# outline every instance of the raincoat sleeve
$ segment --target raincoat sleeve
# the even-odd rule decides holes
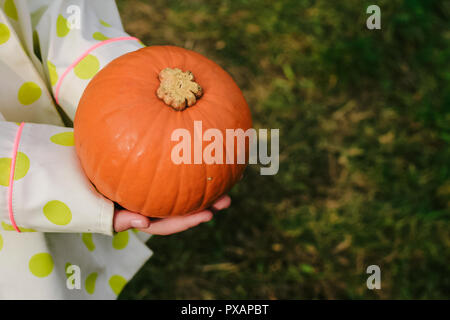
[[[55,232],[79,232],[113,234],[114,203],[99,194],[84,174],[75,151],[72,129],[63,126],[56,105],[60,107],[67,121],[73,121],[78,103],[85,88],[96,73],[114,59],[126,53],[137,50],[143,47],[139,40],[128,35],[123,29],[117,8],[113,0],[92,1],[76,0],[17,0],[5,2],[0,11],[0,85],[0,114],[0,219],[3,230],[13,230],[13,220],[22,231]],[[14,182],[10,184],[11,165],[15,157]],[[26,122],[18,139],[19,126],[22,121]],[[12,187],[12,197],[9,196]]]

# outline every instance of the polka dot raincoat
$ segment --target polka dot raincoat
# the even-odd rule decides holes
[[[0,0],[0,293],[0,299],[115,299],[126,284],[150,257],[152,253],[145,243],[149,235],[129,231],[114,234],[112,225],[114,204],[98,193],[83,173],[74,149],[73,130],[65,125],[74,119],[77,106],[84,89],[96,73],[116,57],[144,47],[139,41],[124,32],[115,2],[111,0]],[[9,195],[12,158],[16,160],[13,181],[12,196]],[[10,211],[14,212],[14,220],[21,233],[16,232],[10,217]],[[20,140],[16,143],[17,132],[24,121]]]

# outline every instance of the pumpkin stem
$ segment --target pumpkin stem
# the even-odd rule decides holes
[[[194,81],[194,76],[191,71],[184,72],[177,68],[164,68],[159,74],[160,85],[157,91],[157,96],[165,102],[169,106],[178,111],[180,111],[195,104],[198,98],[202,96],[203,92],[202,87]]]

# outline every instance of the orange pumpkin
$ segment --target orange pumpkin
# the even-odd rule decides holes
[[[234,151],[226,145],[226,129],[241,129],[245,131],[252,127],[251,113],[242,93],[229,74],[214,62],[193,51],[171,46],[151,46],[126,54],[112,61],[92,79],[81,98],[75,118],[74,127],[76,150],[84,171],[100,193],[129,210],[153,217],[162,217],[182,215],[202,210],[208,207],[219,197],[230,190],[243,174],[246,164],[238,164],[237,157],[239,152],[236,138]],[[181,140],[172,141],[173,131],[184,128],[194,138],[194,121],[201,121],[203,132],[211,128],[220,130],[224,137],[222,146],[224,163],[197,164],[175,163],[172,157],[173,151]],[[197,150],[205,151],[209,142],[203,141],[196,150],[194,141],[181,155],[190,150],[192,158]],[[234,158],[231,165],[226,163],[225,157],[231,151]],[[247,139],[243,150],[248,160],[249,143]]]

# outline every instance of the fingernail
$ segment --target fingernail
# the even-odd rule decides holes
[[[146,221],[140,220],[132,220],[131,223],[131,227],[136,228],[146,228],[147,226],[148,225],[144,222]]]
[[[214,210],[215,209],[219,211],[223,210],[227,208],[228,208],[229,204],[228,203],[224,201],[220,201],[220,203],[219,204],[214,206]]]
[[[206,222],[208,222],[212,220],[212,215],[209,215],[207,216],[203,219],[204,224]]]

